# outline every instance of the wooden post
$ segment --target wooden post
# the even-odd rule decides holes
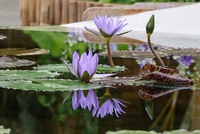
[[[30,26],[35,26],[36,24],[36,0],[29,0],[29,4],[28,2],[29,6],[28,5],[29,8],[29,20]]]
[[[61,19],[61,23],[64,24],[69,23],[69,0],[62,0],[62,8]]]
[[[41,19],[40,25],[53,25],[54,19],[54,0],[42,0],[41,3],[41,8],[40,21]]]
[[[77,5],[78,2],[74,0],[70,0],[72,1],[69,1],[69,23],[76,22],[78,21],[78,11],[77,13],[78,9],[78,3]]]
[[[36,25],[39,26],[40,24],[40,20],[41,6],[41,0],[36,0]]]
[[[29,26],[29,16],[28,18],[29,13],[28,4],[29,0],[22,0],[20,1],[21,9],[21,25],[24,26]]]
[[[83,13],[86,9],[86,2],[84,1],[78,1],[78,21],[82,21],[82,15]]]
[[[54,25],[60,25],[61,23],[61,10],[62,6],[61,3],[62,5],[61,0],[54,0],[55,9],[54,12]]]

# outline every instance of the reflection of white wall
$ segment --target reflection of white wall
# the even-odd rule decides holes
[[[123,16],[124,19],[127,19],[128,25],[121,32],[132,29],[132,32],[122,35],[122,36],[135,39],[138,39],[146,42],[146,24],[150,18],[153,13],[155,16],[155,28],[154,32],[152,36],[152,43],[159,45],[178,48],[176,47],[195,47],[200,48],[200,24],[200,7],[200,3],[196,3],[198,4],[193,4],[185,6],[158,10],[150,11],[132,15]],[[77,28],[84,29],[84,26],[96,29],[96,27],[93,22],[94,21],[86,21],[84,22],[67,24],[66,27],[72,27]]]

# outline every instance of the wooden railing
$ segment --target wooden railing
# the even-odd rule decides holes
[[[21,25],[24,26],[36,26],[43,25],[57,25],[69,23],[74,22],[82,21],[82,15],[85,10],[90,7],[107,7],[118,6],[118,4],[107,4],[98,2],[79,0],[20,0],[20,9]]]

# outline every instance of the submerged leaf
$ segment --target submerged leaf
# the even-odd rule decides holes
[[[168,82],[182,83],[186,83],[193,84],[193,81],[187,78],[182,77],[178,72],[179,71],[174,69],[158,66],[151,64],[145,64],[139,71],[139,75],[144,79],[151,80],[155,80],[159,82],[166,82],[170,83]]]
[[[154,109],[154,105],[152,100],[145,100],[145,109],[149,116],[152,121],[153,119]]]
[[[37,79],[39,80],[27,81],[23,80],[11,81],[0,81],[0,87],[5,88],[12,89],[16,89],[30,91],[28,90],[41,91],[67,91],[78,90],[82,90],[97,89],[102,87],[101,85],[97,84],[90,84],[83,82],[81,82],[76,80],[72,81],[74,80],[55,79]]]
[[[29,66],[35,64],[36,62],[23,59],[17,59],[16,57],[12,56],[4,56],[0,57],[0,68],[9,68],[23,66]]]

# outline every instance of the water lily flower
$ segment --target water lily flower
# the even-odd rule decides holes
[[[194,58],[191,56],[180,56],[177,60],[180,65],[181,63],[181,65],[189,67],[194,61]]]
[[[95,16],[93,20],[99,31],[98,31],[85,27],[85,29],[95,34],[100,35],[100,34],[106,38],[110,38],[114,35],[120,35],[130,32],[131,30],[121,33],[118,32],[120,31],[129,23],[123,23],[125,22],[125,18],[124,20],[121,20],[121,17],[114,18],[114,16],[108,17],[107,15],[103,16],[98,15],[96,18]]]
[[[78,54],[76,51],[73,54],[73,59],[72,61],[73,69],[69,66],[67,62],[63,59],[63,61],[72,74],[77,77],[81,81],[89,82],[89,81],[94,74],[96,70],[98,63],[99,59],[97,54],[94,54],[92,57],[92,51],[90,50],[88,54],[88,55],[85,53],[82,54],[80,58]]]
[[[105,37],[107,46],[108,57],[110,65],[110,66],[114,66],[114,65],[111,54],[110,46],[109,43],[110,45],[110,40],[113,35],[120,35],[125,34],[131,31],[131,30],[121,33],[118,33],[129,23],[124,23],[125,21],[125,19],[123,20],[122,21],[120,17],[115,18],[114,16],[108,17],[107,15],[103,16],[98,15],[96,18],[95,16],[93,20],[95,24],[98,29],[98,31],[96,30],[91,29],[87,27],[85,27],[85,29],[93,33],[99,35],[103,35],[101,36]]]

